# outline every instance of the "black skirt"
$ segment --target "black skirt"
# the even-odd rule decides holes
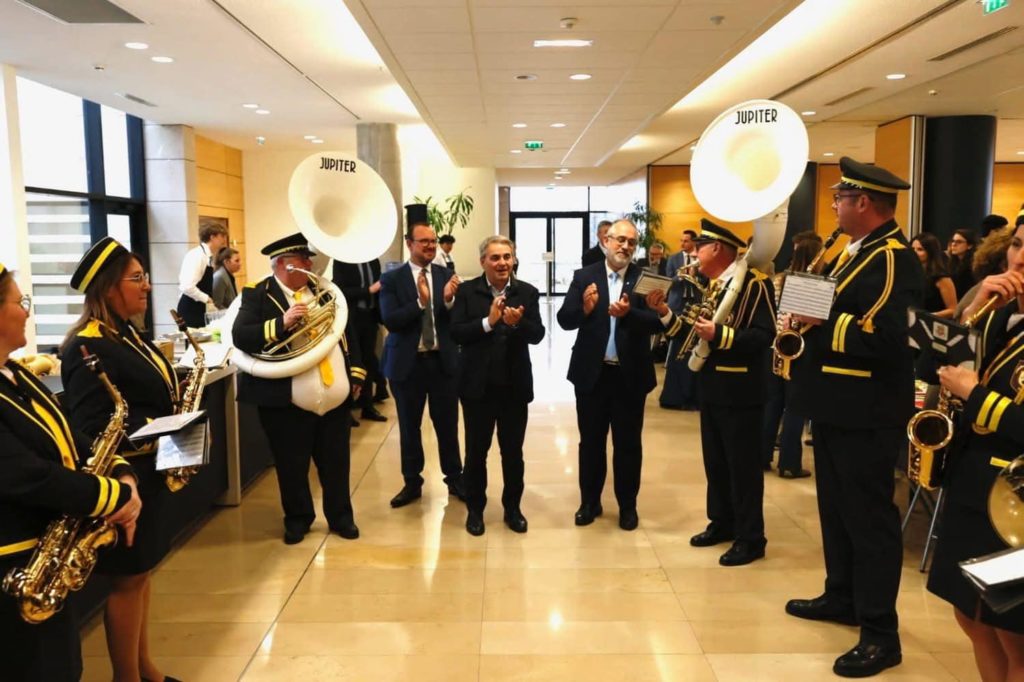
[[[1024,606],[1019,606],[1003,614],[997,614],[988,607],[971,584],[962,574],[959,562],[1007,549],[1006,545],[993,529],[987,512],[974,505],[966,505],[959,501],[955,483],[947,493],[947,497],[943,506],[939,538],[927,585],[929,591],[951,604],[969,617],[976,617],[984,624],[1018,634],[1024,634]]]
[[[133,546],[129,547],[125,544],[123,531],[119,531],[118,546],[101,550],[101,555],[96,571],[106,575],[134,575],[146,572],[157,566],[169,552],[170,546],[169,536],[164,527],[162,510],[172,494],[166,486],[163,474],[155,470],[156,454],[141,454],[128,458],[138,479],[138,490],[142,503],[142,509],[137,522]]]

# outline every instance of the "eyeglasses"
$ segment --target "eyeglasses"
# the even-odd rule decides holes
[[[32,305],[31,300],[31,296],[27,294],[23,294],[18,301],[18,305],[27,313],[31,312]]]
[[[860,192],[844,193],[838,192],[832,195],[833,201],[835,203],[839,203],[843,198],[858,197],[864,194]]]
[[[143,272],[129,277],[121,278],[125,281],[130,281],[136,284],[141,285],[150,283],[150,278],[149,273]]]
[[[439,243],[437,239],[414,239],[409,240],[422,246],[435,246]]]
[[[627,244],[631,247],[636,247],[638,243],[638,239],[632,239],[622,236],[609,237],[620,245],[625,245]]]
[[[960,245],[966,244],[968,243],[965,239],[959,238],[955,238],[950,241],[951,244]]]

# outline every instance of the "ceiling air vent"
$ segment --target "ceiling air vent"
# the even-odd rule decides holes
[[[930,62],[940,62],[961,54],[1017,30],[1018,26],[1008,26],[984,36],[929,59]]]
[[[825,104],[827,106],[833,106],[851,99],[869,91],[875,89],[872,87],[864,87],[846,94]]]
[[[144,22],[107,0],[17,0],[20,4],[38,11],[55,20],[67,24],[140,24]]]
[[[114,92],[115,95],[132,102],[146,106],[155,108],[159,105],[157,105],[144,99],[128,93]]]

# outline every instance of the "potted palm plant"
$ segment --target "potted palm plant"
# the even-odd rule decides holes
[[[474,207],[474,198],[467,193],[469,188],[447,198],[441,203],[435,202],[431,195],[425,198],[414,197],[414,202],[426,204],[430,223],[435,229],[438,235],[452,234],[456,226],[463,230],[467,226]]]
[[[645,252],[656,240],[656,232],[661,227],[663,219],[663,215],[659,212],[652,210],[642,202],[636,201],[634,204],[634,210],[622,216],[634,223],[637,227],[639,234],[639,241],[638,245],[643,248]]]

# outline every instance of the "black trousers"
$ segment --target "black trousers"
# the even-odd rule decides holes
[[[764,484],[760,447],[764,409],[763,405],[747,406],[727,406],[703,404],[700,411],[701,421],[701,439],[704,465],[707,481],[707,516],[714,527],[727,533],[732,532],[737,540],[758,543],[764,542],[763,494]]]
[[[826,573],[825,594],[836,603],[852,605],[861,629],[861,641],[865,643],[899,644],[896,602],[901,575],[902,547],[899,512],[894,502],[894,469],[898,456],[905,447],[905,431],[899,428],[871,429],[852,429],[812,422],[818,505],[821,523]]]
[[[468,510],[482,512],[486,505],[487,471],[486,460],[496,425],[502,465],[503,485],[502,504],[506,511],[518,510],[524,489],[524,472],[523,445],[528,418],[528,403],[524,400],[512,397],[507,387],[488,386],[483,397],[476,399],[465,399],[461,400],[465,429],[466,455],[463,476],[467,497]]]
[[[588,392],[576,391],[576,407],[579,436],[579,481],[582,504],[599,505],[607,473],[607,455],[606,446],[609,427],[612,434],[613,453],[612,457],[615,494],[620,510],[635,510],[639,490],[642,460],[642,433],[646,395],[637,392],[619,366],[605,364],[595,388]]]
[[[310,458],[315,462],[323,494],[323,512],[329,526],[333,528],[343,521],[354,519],[350,495],[350,423],[348,411],[350,406],[347,402],[321,416],[294,406],[280,407],[259,407],[260,421],[268,439],[275,463],[286,529],[305,531],[316,518],[308,478]]]
[[[58,682],[78,682],[82,673],[82,663],[79,631],[73,603],[66,603],[63,609],[42,623],[30,624],[22,620],[18,612],[17,602],[6,594],[0,594],[0,660],[4,661],[0,679],[12,682],[34,682],[42,680]],[[0,578],[15,566],[23,567],[28,562],[28,556],[24,556],[19,560],[0,561]]]
[[[699,397],[697,374],[688,368],[689,354],[680,360],[675,359],[682,340],[677,338],[671,340],[668,346],[667,355],[665,363],[665,375],[659,401],[660,405],[667,407],[684,408],[692,408],[698,405]]]
[[[376,389],[381,385],[382,379],[378,358],[376,354],[376,347],[379,331],[379,327],[376,317],[376,310],[351,307],[348,312],[352,316],[354,329],[358,338],[359,349],[362,363],[367,373],[357,405],[362,408],[372,407]]]
[[[455,377],[444,373],[440,357],[437,352],[419,353],[414,371],[403,381],[391,381],[392,392],[395,400],[399,423],[402,474],[406,485],[421,487],[423,483],[424,454],[421,436],[421,427],[425,405],[429,404],[430,417],[438,440],[440,463],[445,482],[450,484],[459,480],[462,472],[461,454],[458,439],[458,397]]]

